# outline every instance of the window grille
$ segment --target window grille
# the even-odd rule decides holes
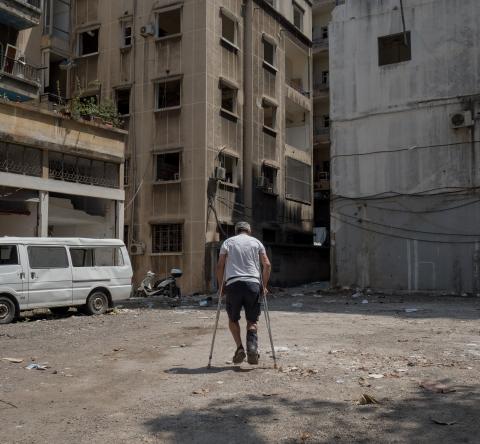
[[[152,226],[152,253],[164,253],[183,252],[183,224],[157,224]]]
[[[38,149],[10,143],[0,142],[0,171],[11,173],[40,177],[42,174],[42,151]]]

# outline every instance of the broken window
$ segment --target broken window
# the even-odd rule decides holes
[[[324,115],[323,116],[323,127],[325,128],[329,128],[330,126],[330,119],[328,114]]]
[[[175,79],[173,80],[165,80],[157,84],[157,110],[167,109],[172,108],[181,107],[181,91],[182,79]]]
[[[157,15],[157,38],[164,38],[174,36],[181,34],[181,8],[177,6],[176,8],[158,12]]]
[[[130,89],[128,88],[121,88],[123,89],[119,89],[115,90],[115,96],[118,114],[122,116],[128,116],[130,113]]]
[[[155,180],[159,182],[170,181],[176,181],[180,180],[180,152],[172,152],[170,153],[163,153],[155,155],[156,159],[156,169]]]
[[[221,167],[225,168],[225,178],[224,182],[232,184],[237,185],[238,181],[237,173],[238,161],[237,157],[232,156],[222,153],[220,156]]]
[[[277,107],[273,104],[265,100],[264,100],[262,105],[264,117],[263,122],[264,127],[265,127],[272,130],[276,130],[276,113]]]
[[[183,251],[183,224],[179,223],[174,224],[158,224],[152,225],[152,253],[179,253]]]
[[[328,85],[329,83],[329,71],[322,71],[321,78],[322,84],[324,85]]]
[[[237,108],[237,89],[227,85],[221,82],[220,84],[221,94],[221,109],[227,111],[233,114],[236,114]]]
[[[98,43],[99,33],[99,28],[82,32],[78,34],[78,55],[82,56],[99,53],[98,52],[99,47]]]
[[[287,156],[286,161],[286,198],[299,201],[305,203],[311,203],[311,166],[307,164]]]
[[[259,179],[259,188],[266,193],[273,194],[277,194],[277,169],[271,166],[264,164],[262,167],[262,175]]]
[[[264,58],[264,62],[271,66],[275,66],[275,49],[276,51],[275,45],[266,39],[264,37],[263,42]]]
[[[222,38],[226,41],[232,45],[236,46],[236,21],[225,13],[223,10],[221,15],[222,25]]]
[[[121,23],[122,33],[122,38],[121,47],[124,48],[130,47],[132,44],[132,22],[128,21],[124,21]]]
[[[293,3],[293,20],[294,24],[299,30],[303,31],[303,27],[304,11],[299,5],[294,2]]]
[[[411,60],[411,45],[410,32],[395,34],[378,38],[378,48],[379,66],[398,63],[405,61]]]

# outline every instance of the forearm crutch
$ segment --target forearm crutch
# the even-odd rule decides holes
[[[270,319],[266,294],[266,293],[267,292],[262,289],[263,298],[264,312],[267,329],[268,330],[271,347],[272,355],[274,363],[274,369],[278,369],[277,368],[276,358],[271,329]]]
[[[218,301],[217,308],[215,325],[211,344],[209,359],[207,368],[211,368],[211,362],[213,354],[215,340],[219,319],[221,308],[222,299],[223,287],[223,280],[219,290],[218,297]]]

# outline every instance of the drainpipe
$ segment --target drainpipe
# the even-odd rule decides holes
[[[247,221],[252,221],[252,209],[253,205],[252,192],[253,188],[252,183],[253,163],[252,165],[253,149],[253,108],[254,104],[253,95],[253,17],[253,4],[252,0],[247,0],[244,4],[244,64],[244,85],[243,89],[244,93],[243,118],[243,191],[245,210],[245,217]]]

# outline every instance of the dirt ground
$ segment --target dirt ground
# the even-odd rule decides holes
[[[229,364],[234,348],[226,326],[226,314],[222,313],[212,369],[206,369],[216,307],[193,306],[171,309],[150,301],[128,302],[111,314],[95,317],[77,316],[75,311],[62,318],[39,312],[20,322],[0,327],[0,443],[333,443],[371,442],[414,443],[478,443],[480,432],[480,322],[480,297],[406,297],[371,294],[352,298],[352,292],[332,293],[310,286],[276,293],[270,298],[270,310],[280,369],[274,371],[263,316],[260,325],[261,360],[259,367]],[[363,394],[373,397],[380,404],[358,405]],[[46,370],[25,369],[32,362],[49,366]],[[3,358],[23,359],[21,363],[9,362]]]

